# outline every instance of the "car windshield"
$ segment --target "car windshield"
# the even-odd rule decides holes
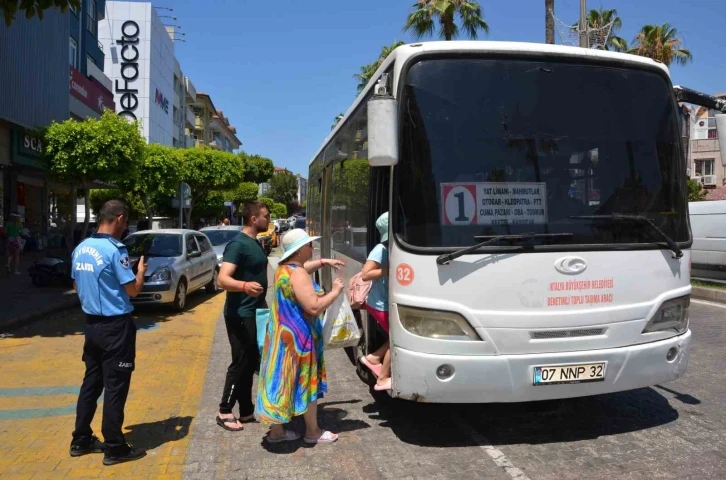
[[[217,246],[225,244],[233,240],[236,236],[240,234],[240,230],[204,230],[203,232],[210,240],[213,246]]]
[[[420,60],[407,71],[402,99],[401,155],[395,178],[397,216],[393,229],[404,242],[415,247],[461,247],[477,244],[476,237],[526,234],[569,234],[543,235],[534,240],[534,245],[604,245],[663,242],[662,237],[650,228],[634,228],[633,223],[609,221],[594,216],[621,214],[645,216],[676,242],[688,241],[684,158],[680,142],[677,116],[669,82],[660,74],[645,70],[553,61],[472,58],[440,59]]]
[[[139,233],[128,236],[123,242],[126,246],[131,256],[162,257],[176,257],[182,255],[182,236],[173,234]]]

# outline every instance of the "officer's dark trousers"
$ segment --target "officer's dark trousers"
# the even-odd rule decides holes
[[[256,337],[256,321],[254,317],[244,318],[225,316],[225,322],[232,353],[232,361],[228,368],[221,402],[219,406],[219,412],[223,414],[231,414],[235,403],[239,402],[239,417],[246,417],[254,413],[254,404],[251,399],[254,373],[259,367],[260,357]]]
[[[90,442],[93,434],[91,423],[96,411],[98,398],[104,392],[102,427],[103,439],[110,454],[125,454],[128,450],[122,430],[124,418],[124,408],[129,391],[131,376],[135,363],[136,325],[129,316],[109,317],[89,316],[87,320],[84,349],[82,358],[86,366],[85,375],[78,399],[76,424],[72,444],[84,446]]]

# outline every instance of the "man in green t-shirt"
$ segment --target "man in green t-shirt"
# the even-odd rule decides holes
[[[253,376],[259,365],[260,360],[256,337],[256,309],[266,308],[267,272],[268,259],[262,247],[257,240],[257,233],[267,231],[270,219],[269,209],[261,202],[249,202],[244,205],[242,212],[244,223],[242,233],[226,245],[218,280],[219,286],[228,293],[224,313],[227,332],[232,352],[232,361],[228,368],[221,403],[216,421],[225,430],[238,431],[243,429],[242,423],[253,419],[254,405],[251,398],[252,394]],[[235,403],[239,403],[240,416],[238,420],[232,412]]]

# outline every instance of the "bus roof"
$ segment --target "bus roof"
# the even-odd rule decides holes
[[[565,58],[583,58],[609,60],[615,60],[637,66],[657,67],[670,77],[668,68],[663,64],[644,57],[623,53],[577,47],[522,42],[476,41],[437,41],[403,45],[395,49],[383,63],[372,77],[369,83],[346,112],[344,116],[326,138],[308,164],[312,164],[328,143],[335,135],[366,96],[378,78],[392,63],[397,62],[394,73],[394,81],[398,81],[400,70],[407,59],[416,54],[442,52],[495,52],[518,54],[536,54],[558,56]],[[393,90],[395,93],[397,85],[393,85]]]

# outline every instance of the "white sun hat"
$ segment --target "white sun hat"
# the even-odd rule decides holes
[[[319,239],[319,236],[310,237],[303,229],[292,229],[284,235],[282,240],[283,254],[279,262],[281,262],[287,259],[301,248],[309,243]]]

